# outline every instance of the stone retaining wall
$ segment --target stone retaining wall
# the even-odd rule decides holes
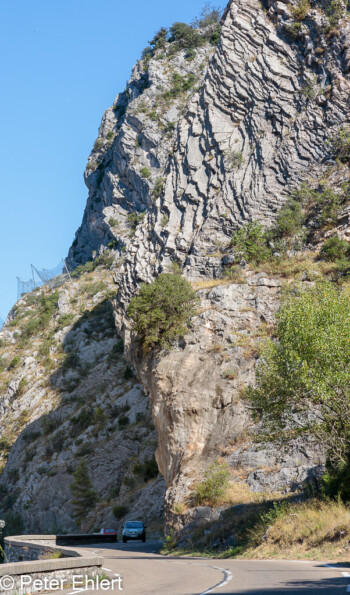
[[[56,546],[56,536],[13,536],[5,538],[5,564],[0,566],[0,595],[22,595],[48,589],[36,589],[32,582],[38,578],[42,583],[54,579],[62,582],[63,588],[69,587],[73,576],[80,575],[91,578],[101,574],[103,559],[96,556],[82,556],[76,551]],[[59,554],[63,557],[52,557]]]

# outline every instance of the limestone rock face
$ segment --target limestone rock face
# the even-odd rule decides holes
[[[113,106],[107,109],[103,117],[98,136],[85,171],[85,181],[90,193],[81,225],[69,253],[69,257],[79,263],[83,263],[96,253],[100,252],[109,244],[120,252],[128,245],[133,232],[128,215],[136,214],[141,215],[151,208],[163,185],[163,177],[168,158],[173,149],[176,125],[188,98],[193,91],[193,85],[200,86],[207,68],[208,59],[214,50],[209,43],[197,50],[195,58],[189,62],[184,51],[177,54],[170,59],[165,59],[160,52],[151,61],[140,60],[134,68],[130,79],[124,92],[117,95]],[[175,76],[181,77],[179,82],[190,81],[189,88],[173,93],[172,97],[166,97],[166,93],[173,92]]]
[[[221,38],[215,51],[205,45],[189,65],[182,51],[172,60],[177,73],[194,72],[198,82],[179,107],[179,99],[162,106],[163,89],[170,79],[161,54],[150,59],[146,76],[142,62],[134,69],[127,94],[116,97],[115,109],[106,111],[100,130],[100,140],[117,128],[116,136],[110,147],[102,139],[103,151],[91,156],[100,159],[95,172],[86,175],[90,193],[82,228],[77,233],[71,256],[83,260],[114,238],[117,251],[125,245],[122,264],[115,277],[119,288],[114,304],[115,323],[125,339],[127,354],[149,396],[158,437],[157,461],[167,484],[167,512],[184,499],[210,460],[225,455],[233,468],[245,469],[246,479],[252,489],[289,489],[320,469],[324,456],[312,445],[293,445],[293,456],[276,452],[272,447],[262,454],[243,440],[251,422],[240,392],[245,385],[254,380],[254,368],[257,355],[255,340],[272,321],[279,302],[279,281],[267,275],[244,273],[241,281],[201,291],[202,313],[194,319],[192,331],[173,351],[144,358],[137,348],[125,309],[142,282],[148,282],[177,263],[191,282],[222,278],[223,269],[231,264],[228,247],[233,231],[248,220],[269,226],[291,191],[305,180],[320,180],[332,164],[331,139],[341,125],[349,121],[349,66],[350,24],[344,19],[332,33],[327,15],[313,8],[305,20],[296,27],[292,4],[269,0],[263,8],[259,0],[230,0],[223,16]],[[130,235],[125,217],[132,209],[145,213]],[[345,212],[341,234],[347,238],[348,219]],[[150,176],[142,180],[141,167],[148,167]],[[115,217],[117,225],[105,225],[109,216]],[[204,56],[209,58],[208,66],[203,67]]]

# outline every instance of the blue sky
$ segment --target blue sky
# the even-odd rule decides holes
[[[83,214],[87,193],[83,180],[83,173],[88,156],[96,136],[103,112],[112,103],[116,93],[124,89],[132,67],[155,32],[162,26],[169,26],[175,21],[189,22],[201,11],[204,0],[178,0],[171,2],[160,0],[122,0],[30,0],[2,0],[0,6],[0,58],[2,85],[0,97],[0,214],[1,220],[0,241],[1,265],[0,316],[5,316],[16,300],[16,275],[27,280],[30,276],[30,263],[39,268],[52,268],[66,255]]]

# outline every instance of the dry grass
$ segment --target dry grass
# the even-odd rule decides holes
[[[223,507],[234,506],[240,504],[245,504],[258,503],[275,500],[278,496],[279,499],[281,494],[260,492],[252,492],[245,481],[235,481],[230,483],[228,489],[216,504],[218,506],[225,506]],[[236,475],[242,479],[246,477],[249,471],[240,470],[242,471],[237,471]]]
[[[326,275],[337,269],[336,263],[327,262],[318,260],[319,252],[308,252],[289,258],[279,258],[254,266],[254,271],[267,273],[269,275],[280,277],[287,279],[292,278],[297,280],[300,275],[307,273],[311,278],[313,274],[319,274]]]
[[[350,561],[349,541],[350,537],[350,508],[341,502],[329,501],[320,501],[316,499],[286,507],[286,511],[275,520],[269,529],[265,538],[258,546],[249,547],[242,557],[255,558],[331,559],[335,560]],[[253,539],[259,536],[259,526],[252,533]]]
[[[204,289],[208,289],[221,285],[228,285],[233,283],[232,279],[226,279],[210,279],[191,282],[192,288],[196,291],[202,290]]]

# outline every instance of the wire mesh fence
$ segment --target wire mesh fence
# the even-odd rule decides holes
[[[24,294],[29,293],[38,288],[48,284],[51,289],[58,287],[71,279],[70,274],[76,267],[79,264],[70,259],[63,259],[59,264],[52,268],[48,269],[38,269],[33,265],[31,265],[31,278],[25,281],[17,277],[17,299],[20,299]]]

